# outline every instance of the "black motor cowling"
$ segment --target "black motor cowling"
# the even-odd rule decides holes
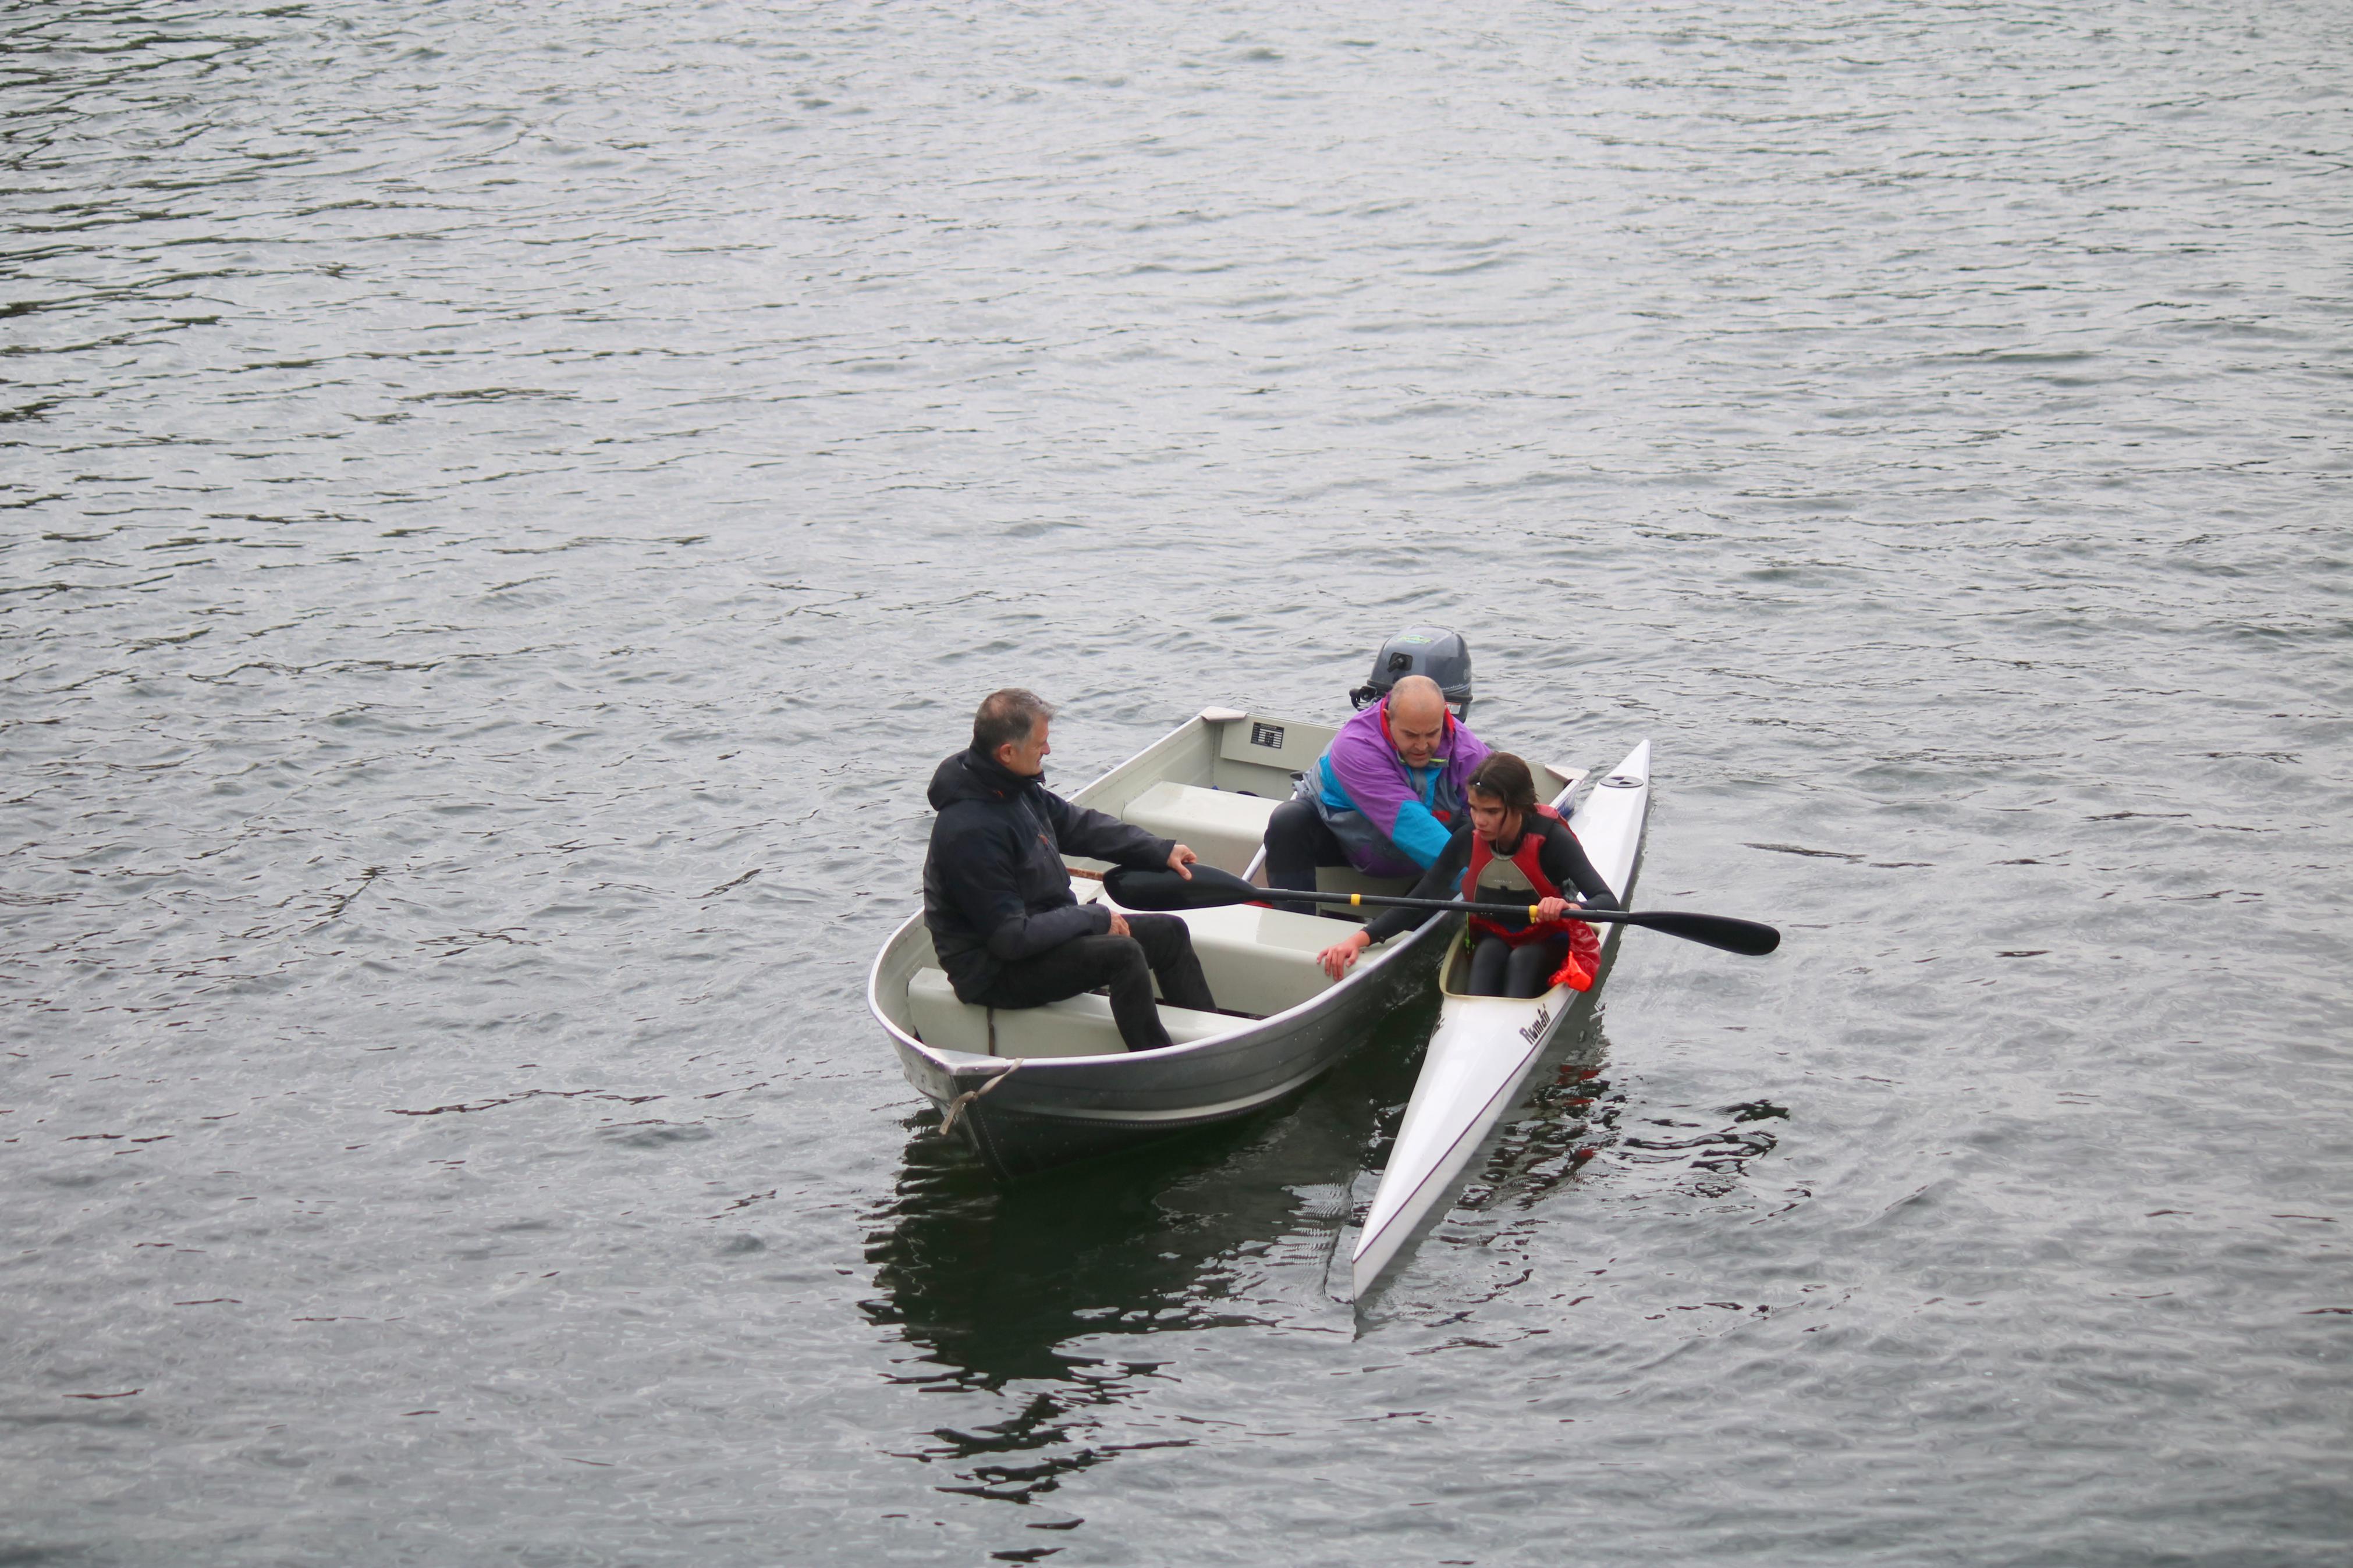
[[[1422,675],[1437,682],[1458,720],[1466,717],[1472,697],[1472,667],[1468,646],[1460,634],[1441,627],[1409,627],[1392,636],[1377,651],[1369,681],[1349,693],[1357,710],[1388,695],[1398,679],[1410,675]]]

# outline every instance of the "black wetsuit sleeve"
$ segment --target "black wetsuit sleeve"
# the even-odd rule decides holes
[[[1581,905],[1599,910],[1615,910],[1622,907],[1583,851],[1572,830],[1564,823],[1546,818],[1539,858],[1546,876],[1556,887],[1571,891]],[[1411,892],[1417,898],[1451,898],[1459,894],[1461,878],[1468,866],[1472,834],[1467,825],[1458,829],[1442,855]],[[1366,923],[1366,930],[1376,944],[1414,928],[1429,917],[1430,910],[1390,909]]]
[[[1449,899],[1459,894],[1461,877],[1469,863],[1472,830],[1467,823],[1455,830],[1445,848],[1412,889],[1409,896],[1429,899]],[[1432,910],[1389,908],[1366,923],[1366,930],[1375,944],[1411,930],[1430,917]]]
[[[1574,833],[1566,823],[1546,819],[1545,839],[1538,858],[1547,878],[1563,889],[1574,889],[1577,899],[1585,907],[1600,910],[1617,910],[1622,907],[1607,884],[1587,858]]]

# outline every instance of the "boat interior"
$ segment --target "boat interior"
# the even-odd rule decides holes
[[[1264,885],[1261,845],[1268,818],[1293,793],[1294,776],[1314,765],[1335,731],[1332,727],[1214,708],[1071,798],[1193,847],[1205,862]],[[1173,1042],[1181,1045],[1224,1034],[1309,1000],[1332,986],[1314,956],[1362,917],[1356,913],[1317,915],[1248,905],[1184,913],[1219,1012],[1208,1013],[1162,1005],[1159,1013]],[[909,927],[893,969],[904,975],[903,989],[886,983],[878,996],[895,1022],[934,1048],[979,1055],[1031,1058],[1114,1054],[1124,1049],[1105,995],[1091,993],[1034,1009],[994,1010],[957,1001],[919,920]],[[1413,879],[1367,878],[1347,867],[1321,868],[1317,884],[1326,891],[1407,892]],[[1083,902],[1106,899],[1100,879],[1107,863],[1072,858],[1073,892]],[[1575,775],[1539,767],[1539,786],[1566,791]],[[1361,964],[1382,956],[1377,948]]]

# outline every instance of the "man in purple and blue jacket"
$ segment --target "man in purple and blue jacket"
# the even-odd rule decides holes
[[[1454,718],[1437,682],[1416,674],[1398,679],[1386,699],[1354,714],[1299,783],[1294,798],[1273,812],[1265,833],[1267,880],[1270,888],[1314,889],[1318,865],[1350,865],[1372,876],[1418,876],[1442,855],[1464,806],[1464,783],[1488,754],[1488,748]],[[1282,905],[1307,913],[1313,905]]]

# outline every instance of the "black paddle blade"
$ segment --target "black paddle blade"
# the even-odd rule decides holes
[[[1113,901],[1125,909],[1156,913],[1231,906],[1268,897],[1268,892],[1234,875],[1198,862],[1190,865],[1190,880],[1169,869],[1119,867],[1105,874],[1104,886]]]
[[[1621,918],[1624,923],[1635,924],[1725,951],[1749,956],[1763,956],[1775,951],[1780,943],[1780,931],[1769,925],[1734,918],[1678,911],[1643,911]]]

